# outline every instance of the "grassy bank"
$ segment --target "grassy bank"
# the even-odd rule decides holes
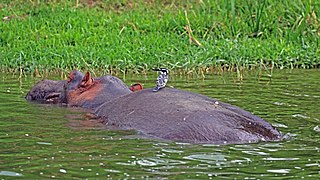
[[[37,1],[15,1],[0,2],[2,22],[0,24],[0,53],[1,69],[19,69],[32,72],[36,69],[60,69],[89,68],[107,71],[129,71],[138,72],[149,70],[155,66],[164,66],[174,69],[190,70],[200,68],[227,66],[248,68],[264,66],[283,68],[310,68],[319,67],[320,61],[320,18],[320,2],[315,0],[292,0],[288,1],[266,0],[251,1],[247,0],[225,0],[163,1],[152,0],[146,1],[141,0],[91,1],[46,1],[46,3]],[[186,26],[193,32],[188,34]]]

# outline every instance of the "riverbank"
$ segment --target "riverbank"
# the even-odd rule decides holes
[[[171,69],[188,71],[198,69],[221,67],[232,69],[240,67],[249,68],[319,68],[320,62],[319,38],[320,34],[320,28],[319,21],[320,3],[313,1],[293,0],[289,2],[279,2],[275,0],[263,0],[248,2],[244,0],[236,1],[225,1],[221,0],[180,2],[172,1],[134,1],[119,0],[110,2],[94,1],[76,1],[39,3],[31,1],[22,2],[18,1],[10,1],[0,4],[2,10],[0,14],[3,21],[0,25],[0,53],[1,69],[17,70],[27,72],[32,72],[44,69],[94,69],[103,71],[136,72],[148,71],[153,67],[165,66]]]

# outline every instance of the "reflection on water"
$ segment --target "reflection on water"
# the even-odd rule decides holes
[[[265,119],[270,122],[288,137],[284,141],[236,145],[226,145],[175,143],[142,138],[136,135],[134,131],[118,131],[105,128],[95,121],[87,118],[87,112],[81,109],[68,108],[52,105],[36,104],[26,102],[23,97],[34,83],[39,80],[27,77],[20,79],[10,74],[0,74],[0,179],[19,177],[28,179],[57,178],[139,178],[179,178],[183,179],[214,178],[228,178],[251,179],[281,178],[294,179],[298,178],[315,179],[319,178],[320,156],[320,110],[318,105],[320,101],[319,70],[289,70],[287,71],[275,71],[272,78],[262,73],[259,80],[257,72],[246,72],[243,81],[238,81],[236,74],[232,73],[216,74],[208,74],[204,80],[179,76],[171,76],[168,85],[178,88],[200,93],[243,108]],[[144,76],[127,76],[126,84],[137,82],[143,83],[145,87],[153,87],[156,75]]]
[[[14,176],[18,177],[19,176],[24,176],[22,174],[14,172],[8,171],[0,171],[0,176]]]

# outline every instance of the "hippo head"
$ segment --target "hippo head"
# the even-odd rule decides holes
[[[59,80],[59,81],[43,79],[33,86],[26,96],[26,99],[30,101],[34,101],[46,103],[67,103],[67,91],[68,91],[67,87],[70,89],[75,89],[78,84],[80,83],[84,76],[80,71],[74,71],[70,72],[68,80]]]
[[[48,103],[65,103],[71,106],[75,106],[88,108],[93,109],[104,103],[112,100],[116,98],[127,94],[132,92],[121,80],[116,77],[108,75],[97,78],[92,78],[90,73],[88,71],[85,75],[80,72],[75,70],[70,73],[67,80],[56,81],[50,80],[43,80],[37,83],[29,92],[26,97],[27,100],[32,101],[38,101]]]
[[[92,78],[90,72],[87,72],[83,77],[81,81],[77,80],[78,76],[69,76],[66,87],[67,103],[72,106],[78,106],[92,109],[97,107],[106,102],[108,102],[118,97],[128,94],[132,92],[119,78],[113,76],[107,75],[97,78]]]
[[[67,81],[62,81],[64,80],[59,81],[49,80],[45,79],[40,81],[32,87],[32,88],[28,93],[26,96],[26,99],[30,101],[35,101],[47,103],[65,103],[66,101],[66,99],[61,97],[64,91],[64,85],[65,85]]]

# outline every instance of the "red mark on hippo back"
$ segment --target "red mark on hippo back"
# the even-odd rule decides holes
[[[143,89],[143,86],[139,83],[137,83],[132,85],[128,88],[133,92],[138,91]]]

